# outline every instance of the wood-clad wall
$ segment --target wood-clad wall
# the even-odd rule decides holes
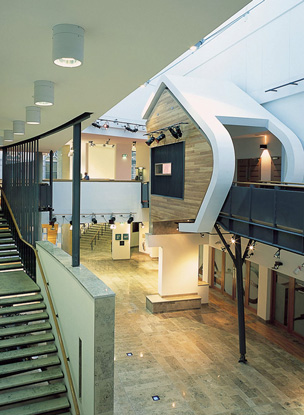
[[[174,143],[184,139],[185,142],[185,178],[184,199],[169,198],[162,196],[151,195],[150,205],[151,209],[151,218],[152,222],[165,221],[183,221],[195,219],[209,185],[213,167],[213,159],[211,147],[203,133],[199,130],[183,108],[168,90],[165,90],[156,105],[147,122],[147,131],[153,131],[176,123],[187,122],[189,125],[181,125],[181,129],[183,133],[182,139],[177,140],[172,137],[169,131],[165,132],[166,138],[158,144],[154,142],[151,147]],[[155,167],[151,165],[151,170]]]

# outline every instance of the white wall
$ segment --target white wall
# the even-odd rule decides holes
[[[87,169],[88,174],[91,179],[115,179],[116,165],[116,147],[110,147],[101,145],[97,145],[93,146],[87,145],[88,160]]]
[[[115,294],[98,278],[83,266],[72,268],[70,256],[49,242],[37,242],[38,253],[48,284],[53,301],[65,347],[66,353],[69,358],[69,363],[76,394],[78,397],[79,383],[79,339],[82,339],[82,398],[78,399],[81,413],[88,415],[100,414],[94,410],[97,403],[109,401],[109,414],[113,401],[113,392],[98,386],[97,379],[114,385],[114,367],[111,374],[111,364],[110,357],[114,358],[114,308]],[[47,297],[40,271],[37,264],[37,281],[46,302]],[[108,324],[103,328],[102,318]],[[98,349],[103,350],[104,356],[99,353]],[[96,325],[96,316],[101,320]],[[103,330],[102,336],[99,329]],[[51,323],[53,317],[50,315]],[[104,301],[104,307],[101,306]]]
[[[101,218],[101,214],[107,213],[106,217],[107,221],[112,213],[116,213],[116,222],[125,222],[129,216],[130,213],[134,214],[134,221],[139,222],[143,221],[145,213],[141,206],[141,182],[105,182],[81,181],[81,222],[90,222],[92,213],[96,213],[98,222],[105,221]],[[64,181],[56,182],[55,180],[53,191],[54,215],[61,224],[63,222],[62,215],[66,216],[65,224],[71,220],[72,210],[72,181],[62,182]]]

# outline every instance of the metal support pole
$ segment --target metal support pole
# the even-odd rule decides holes
[[[49,154],[50,158],[50,178],[49,182],[50,190],[50,204],[49,217],[49,221],[51,221],[53,216],[53,151],[51,150]]]
[[[81,123],[78,123],[73,126],[73,182],[72,205],[72,266],[75,267],[80,265],[80,180],[81,158]]]
[[[243,363],[247,363],[246,356],[246,349],[245,326],[244,306],[243,287],[243,276],[242,267],[243,263],[241,251],[241,238],[239,235],[235,235],[235,262],[236,266],[237,288],[237,296],[238,316],[239,338],[239,343],[240,357],[239,362]]]

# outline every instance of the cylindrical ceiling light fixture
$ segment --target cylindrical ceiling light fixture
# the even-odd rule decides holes
[[[68,24],[59,24],[53,27],[53,61],[56,65],[64,67],[76,67],[80,66],[83,62],[84,54],[84,29],[78,25]]]
[[[39,107],[35,106],[29,106],[27,107],[26,108],[26,123],[29,124],[40,124],[41,114],[41,110]]]
[[[39,80],[34,82],[34,101],[35,105],[42,106],[50,106],[54,104],[54,83],[51,81],[43,80]]]
[[[14,135],[13,130],[4,130],[4,141],[8,142],[12,142],[14,139]]]
[[[0,145],[1,147],[4,143],[4,137],[2,136],[0,136]]]
[[[13,123],[13,133],[16,135],[24,135],[25,131],[25,122],[20,120],[14,120]]]

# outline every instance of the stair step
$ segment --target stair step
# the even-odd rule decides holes
[[[2,227],[0,227],[0,234],[4,233],[8,233],[11,234],[11,231],[10,230],[2,229]]]
[[[43,323],[30,324],[24,325],[20,325],[14,326],[7,328],[0,328],[0,337],[12,336],[30,333],[34,333],[34,332],[50,330],[51,329],[51,325],[48,321]],[[1,360],[1,353],[0,355],[0,362]]]
[[[5,221],[0,221],[0,228],[9,228],[9,226],[7,222]]]
[[[0,271],[12,270],[19,269],[23,269],[23,265],[21,263],[17,264],[19,263],[15,264],[4,264],[6,265],[1,264],[0,267]]]
[[[0,394],[0,405],[9,405],[25,401],[44,397],[58,394],[66,392],[66,386],[62,383],[55,383],[47,385],[38,386],[30,388],[26,388],[21,390],[11,391],[6,393]]]
[[[71,406],[70,405],[68,399],[64,397],[61,398],[48,400],[46,401],[29,404],[16,408],[6,409],[8,410],[2,410],[1,415],[35,415],[50,414],[55,411],[67,409]]]
[[[36,294],[34,295],[27,295],[13,296],[4,298],[0,298],[0,307],[2,306],[6,306],[21,303],[26,303],[31,302],[44,300],[41,294]]]
[[[63,378],[63,373],[60,368],[50,368],[52,369],[45,370],[41,372],[29,373],[22,375],[8,377],[0,379],[0,391],[12,388],[34,384]]]
[[[16,250],[17,247],[16,246],[14,243],[10,243],[6,244],[7,245],[3,244],[1,245],[0,243],[0,251],[6,251],[11,250],[13,250],[11,249]]]
[[[19,254],[17,250],[6,250],[4,251],[0,251],[0,259],[1,257],[5,257],[18,256],[19,258]]]
[[[13,238],[1,238],[0,240],[0,244],[4,245],[5,244],[11,244],[15,242]]]
[[[55,344],[53,343],[48,343],[44,345],[36,345],[32,347],[26,347],[21,349],[6,351],[8,352],[1,352],[0,355],[0,363],[4,364],[6,362],[14,360],[23,359],[35,356],[39,356],[57,352],[57,348]],[[1,373],[1,365],[0,367],[0,375]]]
[[[46,307],[45,303],[41,302],[36,302],[38,303],[29,304],[25,304],[9,307],[4,307],[0,309],[0,315],[16,313],[22,313],[32,311],[41,310],[46,308]]]
[[[0,376],[5,376],[34,370],[39,369],[46,367],[60,365],[60,358],[56,355],[54,356],[50,356],[45,358],[41,358],[30,360],[19,362],[1,365]]]
[[[2,340],[0,340],[0,349],[10,348],[23,346],[37,343],[41,343],[50,341],[54,340],[54,335],[50,332],[47,333],[39,334],[28,335],[19,337],[13,337],[8,339]]]
[[[0,229],[0,239],[7,238],[11,238],[12,236],[11,232],[5,231],[1,231]]]
[[[0,326],[6,326],[12,324],[19,324],[31,321],[45,320],[49,318],[48,314],[47,312],[43,312],[41,313],[37,313],[25,314],[20,316],[4,317],[0,319]]]
[[[17,263],[21,261],[21,258],[18,256],[14,256],[16,257],[0,257],[0,264],[12,263],[16,262]]]

